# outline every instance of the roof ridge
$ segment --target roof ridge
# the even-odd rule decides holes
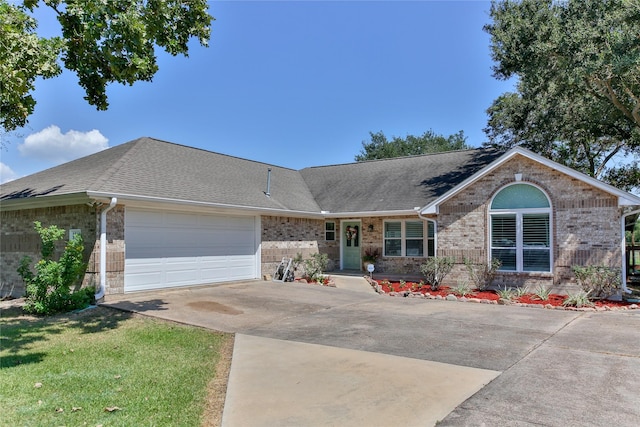
[[[300,171],[297,169],[295,169],[265,162],[232,155],[209,150],[203,148],[191,146],[170,141],[168,141],[152,137],[138,138],[141,139],[146,139],[155,141],[189,149],[193,150],[202,151],[206,153],[218,155],[243,161],[250,162],[267,166],[279,168],[288,170],[293,171]]]
[[[88,185],[87,191],[99,191],[105,183],[119,171],[128,161],[131,157],[134,150],[140,143],[149,138],[145,137],[141,137],[120,145],[120,147],[130,144],[132,145],[123,154],[120,158],[109,167],[100,175],[96,179],[92,184]],[[94,184],[96,188],[91,188]]]
[[[460,153],[472,151],[487,150],[496,150],[491,147],[472,147],[472,148],[452,150],[448,150],[439,152],[426,153],[420,154],[394,157],[361,161],[355,161],[346,163],[342,163],[326,165],[313,166],[307,167],[301,170],[310,169],[314,169],[330,167],[343,166],[347,166],[359,164],[368,164],[372,163],[406,159],[412,159],[424,157],[449,154],[454,153]]]

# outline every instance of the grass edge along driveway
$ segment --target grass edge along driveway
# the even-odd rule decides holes
[[[213,426],[220,425],[234,336],[101,307],[89,309],[82,312],[39,318],[24,315],[19,307],[0,310],[0,373],[2,380],[0,399],[3,403],[1,425],[62,425]]]

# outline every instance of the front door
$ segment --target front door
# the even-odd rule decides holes
[[[342,233],[341,238],[343,269],[354,269],[361,270],[361,254],[360,250],[361,232],[361,225],[359,221],[348,221],[342,223]]]

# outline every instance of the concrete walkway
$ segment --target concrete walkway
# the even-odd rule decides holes
[[[267,427],[290,426],[432,426],[445,417],[456,407],[497,376],[499,372],[355,350],[237,334],[236,338],[223,417],[223,426],[262,426]]]
[[[331,274],[330,277],[334,282],[337,288],[341,289],[345,289],[358,292],[362,292],[372,294],[377,294],[373,288],[369,283],[363,276],[355,275],[341,275]]]
[[[504,306],[381,296],[364,291],[294,283],[256,281],[195,288],[121,295],[105,305],[157,317],[237,334],[223,419],[223,426],[430,426],[440,419],[439,426],[634,426],[640,425],[640,347],[637,343],[640,329],[640,310],[598,313]]]

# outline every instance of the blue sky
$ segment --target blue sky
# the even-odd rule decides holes
[[[480,146],[486,139],[482,130],[486,125],[486,110],[498,95],[513,88],[513,82],[498,81],[492,77],[488,35],[481,29],[489,20],[489,1],[210,1],[210,12],[216,19],[212,25],[212,36],[208,49],[192,42],[189,59],[158,53],[160,69],[152,82],[139,82],[131,86],[113,85],[108,88],[110,110],[99,112],[85,102],[75,75],[67,70],[58,78],[38,81],[35,96],[38,103],[28,125],[9,137],[7,147],[0,152],[2,180],[14,179],[96,151],[145,136],[296,169],[311,166],[352,162],[371,132],[383,131],[388,137],[421,134],[428,130],[447,135],[463,130],[470,145]],[[57,30],[51,14],[40,15],[41,28],[49,34]]]

